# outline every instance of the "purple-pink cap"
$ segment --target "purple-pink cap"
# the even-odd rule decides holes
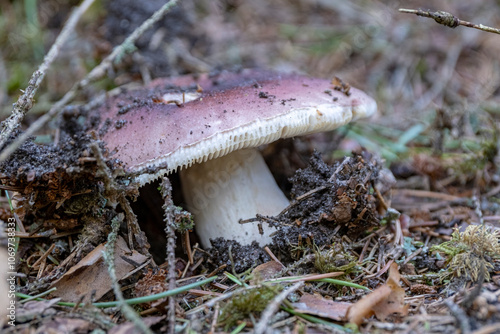
[[[109,99],[97,112],[100,118],[98,133],[107,146],[111,157],[122,161],[127,171],[136,175],[136,181],[141,185],[147,183],[173,171],[225,155],[239,149],[259,146],[279,139],[332,130],[354,120],[370,116],[376,112],[376,102],[362,91],[350,87],[348,91],[339,90],[332,81],[294,74],[283,74],[259,70],[245,70],[238,72],[223,72],[217,75],[186,76],[155,80],[149,86],[134,90],[125,90]]]

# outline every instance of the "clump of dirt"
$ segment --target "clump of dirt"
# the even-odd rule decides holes
[[[273,244],[269,246],[285,265],[294,260],[307,249],[315,250],[319,247],[329,245],[341,236],[346,235],[353,241],[360,239],[368,232],[379,225],[378,213],[379,201],[374,194],[374,186],[377,182],[382,165],[379,161],[365,152],[348,157],[342,161],[330,166],[322,160],[320,153],[315,152],[311,158],[307,168],[298,170],[290,180],[292,184],[292,201],[287,210],[275,217],[256,217],[279,230],[273,236]],[[210,249],[212,269],[223,264],[234,265],[236,272],[240,272],[269,260],[268,256],[256,242],[246,246],[242,246],[237,242],[218,238],[212,241],[212,248]],[[231,246],[233,261],[229,258],[228,250]]]
[[[94,159],[90,157],[88,146],[92,139],[85,133],[79,124],[76,114],[66,114],[57,145],[40,145],[31,140],[25,143],[11,155],[10,159],[0,165],[2,171],[1,184],[6,188],[16,190],[18,199],[23,204],[22,213],[23,217],[27,212],[45,220],[45,224],[56,217],[77,217],[94,209],[103,206],[104,199],[99,196],[100,187],[96,179],[96,167]],[[72,220],[68,219],[65,224]],[[71,228],[75,226],[67,226]]]
[[[5,162],[1,164],[0,188],[13,190],[13,202],[15,210],[27,233],[38,238],[38,244],[42,244],[45,239],[49,245],[54,241],[48,238],[62,232],[73,234],[79,232],[76,250],[71,261],[66,262],[66,269],[105,239],[108,226],[105,221],[109,219],[109,210],[105,209],[107,201],[104,195],[104,186],[94,157],[91,156],[89,145],[93,140],[85,131],[79,120],[79,113],[74,110],[63,115],[59,133],[59,139],[55,145],[40,145],[31,140],[26,142]],[[25,257],[37,251],[33,243],[22,243]],[[19,272],[29,273],[32,269],[25,263],[20,263]],[[26,292],[37,288],[28,284]],[[29,282],[36,285],[43,280]],[[47,275],[44,281],[48,281],[51,275]]]
[[[255,240],[252,244],[243,246],[235,240],[227,240],[223,238],[217,238],[211,241],[212,247],[209,251],[211,256],[210,263],[215,267],[209,266],[213,268],[219,267],[223,265],[227,265],[227,269],[229,272],[234,265],[234,271],[240,273],[250,268],[271,260],[270,258],[258,244]],[[230,255],[232,258],[232,262],[230,257]]]
[[[356,154],[330,166],[323,161],[320,154],[316,152],[312,156],[308,167],[297,171],[291,179],[292,185],[292,201],[289,207],[279,215],[268,220],[272,226],[278,227],[278,231],[273,237],[273,250],[277,251],[283,256],[288,257],[299,249],[332,244],[334,235],[346,235],[354,241],[362,237],[373,228],[379,226],[377,210],[379,202],[375,195],[374,186],[377,182],[381,166],[379,161],[366,153]]]

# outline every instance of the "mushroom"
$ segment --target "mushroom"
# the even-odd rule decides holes
[[[196,230],[204,247],[210,246],[210,239],[221,237],[248,244],[255,240],[263,245],[269,242],[272,230],[266,227],[262,236],[256,224],[239,224],[238,220],[253,217],[257,214],[276,215],[290,203],[277,185],[259,152],[255,148],[279,139],[332,130],[354,120],[372,115],[376,110],[376,102],[360,90],[353,88],[339,92],[331,81],[293,74],[280,74],[254,70],[244,70],[237,73],[224,72],[216,76],[202,75],[198,77],[185,76],[172,79],[158,79],[145,88],[120,94],[107,100],[106,104],[98,112],[102,121],[99,132],[112,157],[121,160],[128,171],[140,186],[179,169],[184,196],[188,209],[194,214]]]

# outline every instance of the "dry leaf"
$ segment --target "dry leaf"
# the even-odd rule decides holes
[[[149,269],[147,273],[135,284],[135,293],[136,297],[140,297],[152,295],[156,294],[161,293],[168,290],[168,283],[167,272],[163,269],[155,270]],[[150,307],[159,302],[166,302],[166,297],[161,299],[145,303]]]
[[[32,320],[36,318],[44,317],[54,315],[57,313],[56,309],[51,307],[60,302],[60,298],[53,298],[55,299],[40,301],[30,301],[25,303],[18,306],[16,317],[16,322],[20,323],[24,323]]]
[[[101,244],[69,270],[59,279],[53,283],[51,287],[57,287],[57,290],[52,293],[51,296],[59,297],[68,302],[76,302],[80,301],[81,296],[85,296],[84,301],[88,301],[95,289],[94,300],[98,300],[112,289],[111,282],[106,263],[103,258],[103,251],[105,248],[105,244]],[[115,249],[114,262],[116,271],[116,275],[119,280],[146,261],[147,257],[135,251],[130,251],[125,241],[122,237],[118,237]]]
[[[91,332],[95,329],[96,325],[89,321],[81,319],[71,318],[58,317],[54,317],[54,318],[43,322],[41,326],[37,328],[35,332],[31,332],[37,334],[54,333],[86,333]]]
[[[350,322],[359,326],[362,322],[364,318],[367,318],[374,314],[379,320],[383,321],[389,314],[396,313],[407,314],[409,305],[404,305],[404,289],[399,286],[400,274],[397,266],[394,262],[389,269],[389,276],[385,284],[381,286],[369,294],[365,296],[360,300],[349,308],[347,312],[347,318]]]
[[[303,313],[313,315],[338,321],[344,320],[348,309],[352,304],[347,302],[337,302],[323,298],[324,297],[308,294],[304,294],[300,299],[299,303],[294,303],[293,305],[297,311]]]
[[[275,261],[270,261],[257,266],[252,272],[252,275],[256,278],[252,281],[252,285],[253,284],[257,283],[254,281],[259,280],[266,280],[271,278],[276,274],[282,270],[283,268],[282,264],[279,263]]]
[[[137,329],[136,325],[131,322],[125,322],[115,326],[109,330],[108,334],[133,334],[137,333]],[[149,328],[157,324],[166,318],[165,316],[149,316],[151,317],[146,317],[142,318],[143,323]]]

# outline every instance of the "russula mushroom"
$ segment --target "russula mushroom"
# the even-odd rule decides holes
[[[275,182],[256,147],[280,139],[331,130],[357,119],[369,116],[376,111],[376,102],[360,90],[351,87],[348,93],[336,90],[331,81],[292,74],[279,74],[253,70],[246,70],[236,73],[222,73],[216,76],[202,75],[197,78],[186,76],[173,79],[158,79],[146,88],[133,91],[125,91],[107,100],[106,104],[99,110],[100,124],[99,132],[110,153],[110,157],[120,159],[139,185],[143,185],[180,168],[182,186],[187,207],[194,215],[196,229],[203,245],[209,247],[211,238],[222,237],[247,244],[256,240],[262,245],[270,242],[269,229],[261,236],[256,224],[238,224],[239,219],[253,218],[256,214],[275,215],[288,205],[288,201]]]

